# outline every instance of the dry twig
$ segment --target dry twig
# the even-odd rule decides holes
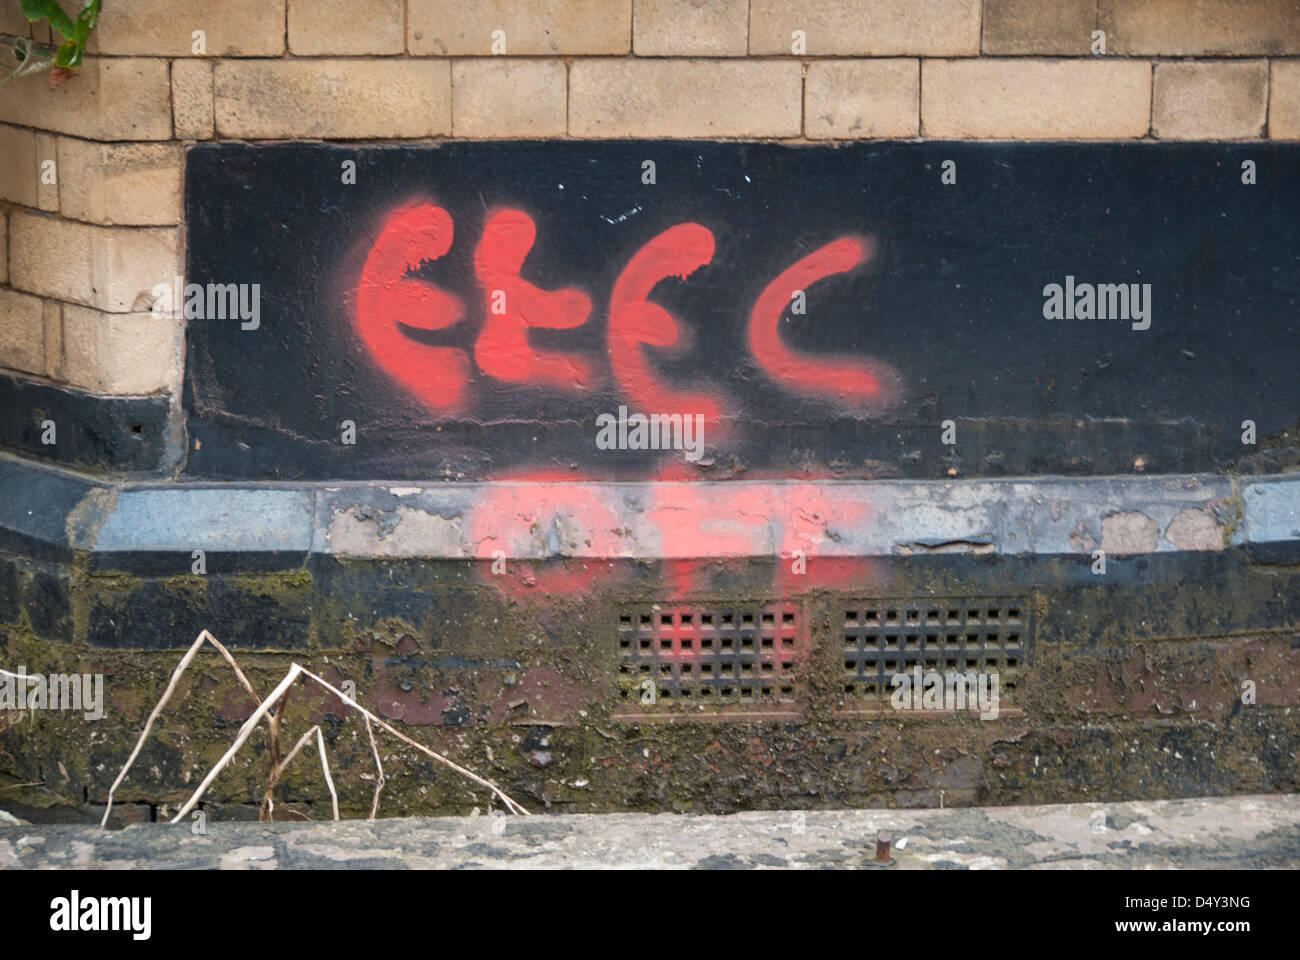
[[[262,820],[274,814],[273,793],[285,769],[314,734],[325,781],[331,795],[333,818],[339,820],[338,798],[326,755],[324,736],[318,724],[303,734],[283,760],[279,756],[279,734],[285,699],[294,682],[304,675],[360,713],[365,723],[377,769],[377,778],[370,815],[371,821],[376,817],[386,780],[372,724],[377,725],[403,742],[493,792],[514,815],[529,815],[529,811],[494,784],[405,735],[362,706],[342,691],[297,663],[292,663],[285,676],[266,700],[261,700],[228,650],[207,631],[203,629],[179,662],[162,697],[151,713],[135,746],[111,788],[101,827],[108,823],[115,792],[129,772],[157,718],[174,693],[179,680],[205,642],[213,645],[229,664],[241,684],[259,705],[241,727],[233,744],[206,776],[190,798],[170,822],[176,824],[194,808],[215,779],[245,743],[255,727],[265,718],[270,718],[272,765],[262,803]]]

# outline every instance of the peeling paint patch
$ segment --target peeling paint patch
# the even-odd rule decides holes
[[[1157,547],[1159,530],[1154,520],[1141,512],[1127,512],[1113,514],[1103,518],[1101,549],[1109,555],[1120,556],[1153,553]]]
[[[401,505],[395,511],[378,511],[370,507],[360,507],[352,511],[341,511],[335,514],[330,524],[329,537],[333,553],[345,555],[395,557],[463,557],[467,555],[462,545],[462,522],[459,517],[449,518]]]
[[[1164,536],[1176,549],[1184,551],[1224,550],[1223,531],[1215,517],[1207,511],[1189,508],[1179,513],[1169,525]]]
[[[901,556],[910,556],[914,554],[973,554],[977,555],[990,554],[995,551],[995,546],[990,537],[988,541],[964,540],[957,540],[938,542],[917,542],[896,544],[896,553]]]

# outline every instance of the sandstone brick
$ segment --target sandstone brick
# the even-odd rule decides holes
[[[21,37],[30,37],[30,25],[23,13],[18,2],[0,3],[0,33]]]
[[[59,301],[45,300],[43,305],[44,325],[45,373],[48,378],[66,382],[63,373],[63,351],[62,328],[63,305]]]
[[[1258,56],[1300,53],[1300,10],[1294,0],[1098,0],[1098,27],[1106,32],[1108,51],[1113,54],[1187,56],[1207,55]]]
[[[919,131],[919,94],[920,64],[916,59],[818,60],[809,65],[805,86],[805,135],[810,138],[860,138],[915,137]]]
[[[152,143],[105,144],[68,138],[59,138],[60,201],[63,215],[76,219],[101,224],[172,226],[180,221],[181,207],[182,154],[179,145]]]
[[[285,0],[224,0],[194,4],[179,4],[172,0],[112,0],[105,4],[96,29],[88,40],[87,50],[93,53],[176,57],[193,56],[194,31],[203,30],[204,55],[229,57],[250,56],[277,56],[284,53]]]
[[[570,66],[569,110],[570,134],[580,137],[688,138],[693,137],[788,137],[800,134],[801,120],[802,80],[800,63],[794,61],[578,60]]]
[[[33,131],[4,125],[0,125],[0,178],[0,199],[32,208],[38,207],[38,188],[40,177],[40,165],[37,158],[36,135]]]
[[[17,211],[10,220],[10,282],[15,288],[116,313],[128,313],[152,302],[151,290],[159,283],[170,283],[179,272],[177,229],[171,228],[116,228],[95,226]]]
[[[807,54],[811,56],[958,56],[978,54],[980,45],[981,0],[751,0],[749,53],[756,55],[791,55],[793,30],[804,30]]]
[[[12,290],[0,288],[0,367],[41,375],[45,374],[45,343],[43,302],[39,297],[31,296]]]
[[[203,140],[212,138],[215,132],[214,119],[212,65],[209,61],[193,59],[178,59],[171,64],[171,87],[175,136],[179,139]]]
[[[43,210],[54,212],[59,211],[59,184],[62,174],[58,164],[57,139],[54,135],[38,131],[35,140],[37,172],[37,205]]]
[[[446,134],[450,129],[450,65],[444,61],[300,60],[278,61],[233,61],[218,62],[214,74],[214,105],[217,130],[222,137],[263,138],[415,138]]]
[[[988,55],[1090,55],[1092,42],[1091,37],[1096,21],[1096,0],[985,0],[983,11],[982,51]]]
[[[477,0],[472,4],[461,0],[407,0],[407,49],[414,55],[492,55],[493,31],[502,30],[505,35],[505,55],[535,55],[626,54],[631,50],[632,0]]]
[[[162,392],[176,394],[179,388],[182,359],[182,321],[149,313],[113,314],[66,304],[63,310],[63,377],[71,384],[100,394],[119,395],[138,395]]]
[[[1150,120],[1151,66],[1147,62],[1099,59],[1052,61],[1021,59],[927,60],[922,63],[922,135],[932,138],[1048,139],[1107,139],[1145,136]]]
[[[404,0],[289,0],[288,17],[288,39],[290,52],[299,56],[345,55],[385,55],[400,54],[405,51]]]
[[[168,140],[172,134],[170,92],[167,61],[157,59],[115,58],[88,58],[75,76],[51,90],[42,77],[21,78],[0,86],[0,121],[93,139],[110,140]]]
[[[1276,61],[1271,64],[1269,118],[1269,137],[1276,139],[1300,139],[1300,61]]]
[[[452,70],[453,107],[453,132],[455,136],[477,138],[563,136],[567,126],[567,71],[563,61],[548,60],[489,58],[455,61]]]
[[[634,0],[633,27],[633,49],[637,56],[744,56],[748,50],[749,0]]]
[[[1156,65],[1154,80],[1152,134],[1165,139],[1240,139],[1261,137],[1266,117],[1268,66],[1266,61],[1251,61],[1163,62]]]

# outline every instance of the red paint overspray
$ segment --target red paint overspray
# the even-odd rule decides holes
[[[869,259],[873,251],[871,241],[861,237],[844,237],[830,243],[799,260],[773,280],[759,297],[751,314],[749,333],[751,351],[759,365],[770,377],[793,391],[830,401],[848,410],[864,413],[890,405],[896,398],[900,381],[897,373],[886,364],[869,361],[809,357],[790,350],[780,339],[779,325],[795,291],[804,290],[825,277],[855,269]]]
[[[453,243],[453,222],[446,210],[428,203],[413,203],[394,212],[387,220],[364,265],[358,292],[356,329],[378,365],[434,411],[453,411],[458,407],[470,375],[469,357],[461,349],[420,344],[403,333],[398,324],[435,331],[455,325],[465,312],[460,298],[408,273],[419,268],[422,262],[442,258]]]
[[[502,483],[486,484],[480,500],[466,519],[466,534],[478,559],[479,577],[508,599],[521,602],[530,597],[589,593],[598,583],[614,583],[623,577],[620,566],[612,561],[628,552],[618,533],[621,524],[617,511],[589,486],[590,478],[542,471],[513,474]],[[558,557],[541,563],[516,559],[530,555],[538,538],[549,539],[554,535],[562,541],[573,539],[585,557]],[[491,565],[498,550],[506,562],[504,573],[494,573]]]
[[[506,209],[492,215],[474,252],[475,273],[485,289],[487,304],[485,325],[475,344],[475,358],[479,367],[490,376],[512,383],[526,382],[577,390],[589,389],[593,382],[591,365],[579,355],[533,348],[528,341],[529,328],[569,329],[584,325],[592,308],[590,298],[576,290],[546,291],[519,277],[525,258],[535,243],[536,231],[533,220],[522,211]],[[504,298],[504,312],[495,312],[498,296]]]

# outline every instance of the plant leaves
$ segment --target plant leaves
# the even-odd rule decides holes
[[[97,24],[102,0],[90,0],[78,15],[75,25],[75,39],[80,45],[84,46],[86,40]]]
[[[82,56],[82,48],[73,40],[66,40],[58,47],[55,57],[55,62],[57,66],[65,68],[72,68],[80,65]]]
[[[58,31],[63,38],[72,38],[75,34],[75,28],[72,20],[55,0],[21,0],[21,6],[24,14],[29,22],[36,22],[42,19],[48,19],[52,27]]]

